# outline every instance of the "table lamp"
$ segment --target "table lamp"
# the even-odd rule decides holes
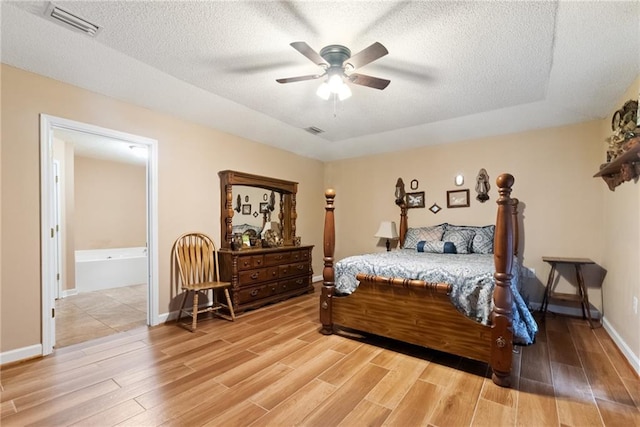
[[[375,237],[386,239],[386,245],[387,251],[390,251],[390,239],[397,239],[398,235],[395,222],[389,221],[382,221],[377,232],[376,231]]]

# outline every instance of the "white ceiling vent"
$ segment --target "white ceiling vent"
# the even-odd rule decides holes
[[[324,132],[325,131],[321,129],[314,126],[310,126],[310,127],[303,129],[310,133],[314,135],[317,135]]]
[[[81,32],[90,36],[95,37],[101,28],[97,25],[88,21],[69,11],[61,8],[50,2],[45,12],[45,17],[52,21],[63,25],[76,31]]]

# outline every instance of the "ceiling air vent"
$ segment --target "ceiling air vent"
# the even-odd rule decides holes
[[[317,135],[324,132],[323,130],[314,126],[310,126],[312,127],[305,128],[306,131],[314,135]]]
[[[86,20],[73,13],[59,7],[50,2],[45,12],[45,17],[48,19],[61,24],[76,31],[79,31],[90,36],[95,37],[99,31],[101,27]]]

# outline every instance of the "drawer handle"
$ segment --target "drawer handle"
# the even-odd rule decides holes
[[[283,289],[287,290],[285,289],[287,289],[287,285],[285,284],[282,285]]]
[[[259,275],[259,273],[255,272],[257,273],[254,273],[249,277],[254,280],[258,279]]]
[[[289,270],[285,268],[282,270],[283,274],[286,274],[288,271]]]
[[[244,262],[243,260],[243,266],[245,266],[245,267],[249,265],[250,265],[249,261],[245,260]]]
[[[277,275],[277,271],[272,271],[272,276],[276,276]]]
[[[272,292],[276,292],[276,288],[274,287],[272,287]]]
[[[296,269],[300,270],[303,270],[305,266],[304,265],[300,265],[296,267],[298,268]]]
[[[255,289],[251,291],[250,295],[253,297],[257,296],[259,292],[259,290],[257,289]]]
[[[281,260],[283,259],[283,255],[278,255],[274,258],[277,260]]]
[[[299,279],[295,282],[299,285],[301,285],[303,283],[303,279]]]
[[[259,260],[255,263],[258,265],[261,265],[262,261],[263,260]]]

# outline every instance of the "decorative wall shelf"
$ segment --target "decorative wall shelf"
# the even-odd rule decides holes
[[[610,162],[602,166],[599,172],[594,175],[594,177],[601,177],[607,184],[611,191],[615,191],[616,187],[624,182],[636,179],[640,176],[640,137],[630,139],[627,143],[631,146],[628,150]]]

